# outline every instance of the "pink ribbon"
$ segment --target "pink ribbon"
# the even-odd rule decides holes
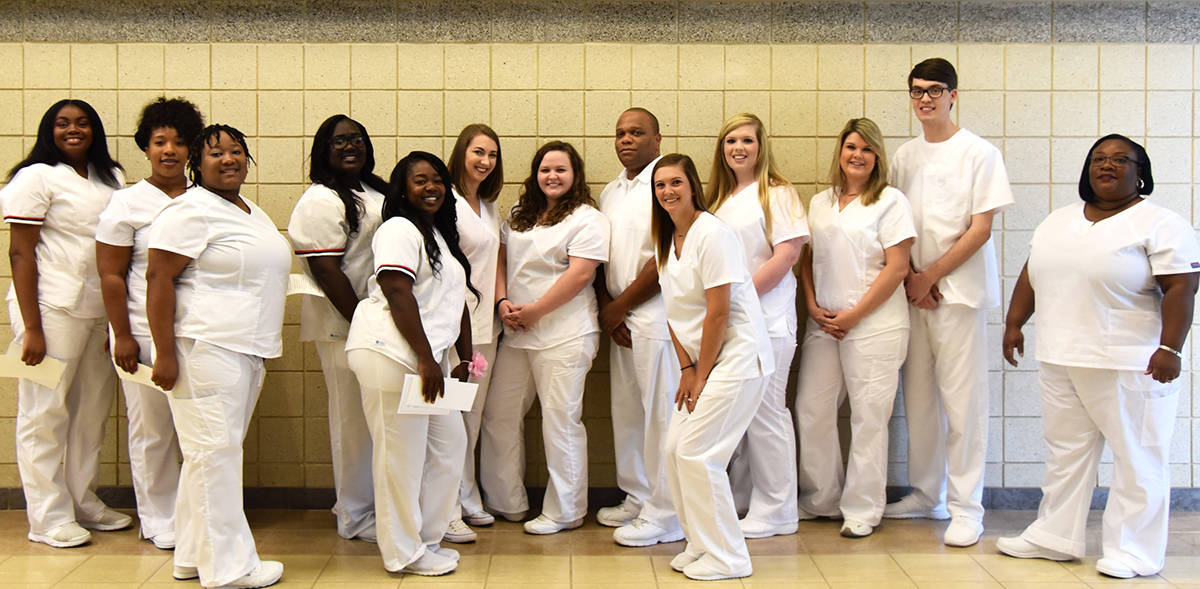
[[[472,354],[472,358],[468,365],[469,375],[475,380],[481,379],[486,373],[488,368],[488,364],[486,359],[480,352],[476,351]]]

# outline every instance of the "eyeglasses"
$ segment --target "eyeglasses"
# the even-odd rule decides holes
[[[921,99],[923,95],[927,94],[930,98],[935,99],[940,98],[946,91],[950,89],[946,86],[938,86],[934,86],[924,89],[913,86],[915,87],[910,88],[909,94],[912,99]]]
[[[1091,165],[1096,166],[1101,166],[1110,161],[1114,166],[1121,167],[1131,163],[1137,165],[1138,161],[1129,157],[1121,155],[1108,156],[1100,155],[1093,155],[1090,160]]]
[[[361,135],[344,136],[340,135],[332,138],[330,142],[331,147],[335,149],[343,149],[350,145],[360,147],[365,144],[365,138]]]

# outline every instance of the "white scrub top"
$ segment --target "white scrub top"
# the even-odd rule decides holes
[[[868,291],[886,265],[886,258],[884,250],[916,235],[910,206],[901,191],[889,186],[880,195],[879,200],[869,206],[864,206],[860,197],[838,211],[838,198],[833,188],[821,192],[810,200],[808,219],[812,235],[813,272],[814,288],[818,306],[829,311],[839,311],[854,307]],[[847,333],[847,339],[861,338],[892,330],[909,328],[909,314],[903,288],[896,288],[885,302]]]
[[[501,243],[506,244],[507,264],[507,297],[515,306],[532,303],[546,293],[569,266],[569,256],[607,262],[609,246],[609,223],[604,215],[590,205],[579,205],[565,218],[553,226],[538,225],[526,231],[514,231],[506,221],[501,228]],[[546,349],[566,341],[599,331],[597,303],[594,290],[588,285],[569,301],[544,316],[528,331],[520,332],[505,328],[505,344],[515,348],[528,349]]]
[[[600,210],[609,220],[612,232],[608,261],[605,267],[606,288],[614,298],[631,285],[646,262],[654,258],[654,247],[650,231],[653,203],[652,174],[654,166],[660,157],[649,163],[635,178],[628,179],[624,170],[603,189],[598,202]],[[653,297],[634,308],[626,315],[625,323],[632,333],[645,338],[669,341],[670,336],[665,319],[665,307],[660,293],[656,293]]]
[[[911,259],[918,270],[926,269],[947,252],[969,227],[972,215],[1001,209],[1014,203],[1005,166],[1000,152],[994,145],[965,129],[960,129],[946,141],[934,143],[926,141],[923,135],[905,142],[896,152],[891,165],[890,182],[904,193],[911,203],[918,236],[911,251]],[[994,247],[990,238],[977,252],[938,283],[945,304],[962,304],[974,308],[991,308],[1001,304],[998,266]]]
[[[1200,272],[1200,250],[1191,224],[1175,213],[1149,201],[1144,201],[1095,224],[1085,218],[1083,201],[1054,210],[1036,229],[1032,241],[1027,273],[1035,292],[1036,354],[1038,361],[1070,366],[1144,371],[1150,358],[1160,345],[1162,293],[1154,276]]]
[[[359,227],[357,233],[350,235],[350,229],[345,217],[345,207],[335,190],[323,185],[313,184],[302,194],[293,211],[288,226],[288,235],[294,247],[294,253],[301,258],[324,256],[342,256],[340,267],[349,280],[359,301],[367,296],[368,282],[374,270],[371,240],[382,221],[383,195],[364,184],[363,191],[352,191],[363,203],[359,213]],[[344,340],[349,329],[349,323],[325,296],[302,295],[300,341],[331,341]],[[310,266],[307,262],[300,264],[304,273],[312,277]]]
[[[177,304],[175,334],[244,354],[267,358],[279,357],[282,352],[281,332],[285,298],[292,257],[289,243],[266,213],[254,203],[240,197],[250,210],[249,215],[235,204],[201,187],[193,187],[166,206],[150,225],[149,248],[172,252],[192,259],[176,280]]]
[[[411,345],[400,333],[392,317],[388,301],[377,281],[380,272],[400,271],[413,279],[412,292],[417,304],[422,326],[434,358],[440,358],[459,337],[466,291],[466,273],[461,264],[454,259],[443,236],[435,228],[434,235],[440,254],[440,268],[435,275],[425,250],[425,241],[418,228],[407,218],[393,217],[382,224],[375,234],[372,244],[376,269],[369,281],[369,296],[358,303],[347,340],[346,350],[369,349],[388,357],[413,372],[417,371],[418,359]]]
[[[496,203],[480,200],[480,212],[477,216],[468,202],[457,191],[453,191],[456,207],[459,245],[471,265],[471,284],[481,293],[478,298],[469,291],[465,292],[472,328],[472,344],[475,346],[492,343],[499,332],[499,327],[494,320],[495,304],[495,287],[498,264],[500,223]]]
[[[711,381],[725,381],[751,379],[773,373],[775,368],[773,355],[761,305],[743,258],[740,240],[734,231],[709,213],[701,213],[690,228],[679,252],[671,245],[667,262],[659,276],[669,324],[679,342],[694,363],[699,357],[704,320],[707,310],[705,290],[727,284],[731,285],[730,314],[722,347],[713,370],[707,379]]]
[[[149,182],[143,180],[130,187],[114,192],[111,200],[100,216],[96,231],[95,241],[114,246],[131,248],[131,257],[126,278],[127,306],[131,334],[136,338],[147,338],[151,337],[146,311],[146,293],[147,289],[146,274],[148,255],[149,226],[162,209],[173,199]]]
[[[771,257],[775,245],[791,239],[802,238],[802,243],[808,239],[809,231],[803,207],[795,190],[789,186],[774,186],[769,189],[771,216],[771,228],[768,234],[765,217],[759,200],[757,181],[729,197],[714,214],[733,229],[741,241],[745,255],[745,263],[752,275]],[[794,273],[789,270],[772,290],[762,294],[760,298],[763,312],[766,318],[768,331],[772,338],[788,337],[794,339],[797,331],[797,316],[795,306],[797,283]]]
[[[39,163],[22,168],[0,192],[0,202],[6,223],[41,225],[35,256],[38,267],[38,299],[40,304],[58,309],[78,318],[97,318],[105,315],[95,259],[95,233],[100,214],[106,208],[114,188],[101,182],[94,168],[89,163],[88,178],[81,177],[69,164],[61,163],[53,166]],[[124,183],[123,175],[118,168],[112,171],[120,184]],[[10,284],[7,300],[15,300],[15,291]]]

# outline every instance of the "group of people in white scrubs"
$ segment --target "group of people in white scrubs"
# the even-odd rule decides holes
[[[502,216],[496,204],[504,182],[501,139],[483,123],[463,128],[448,160],[417,150],[400,159],[386,181],[375,173],[375,152],[365,126],[342,114],[327,118],[312,139],[309,186],[296,203],[284,237],[263,211],[239,193],[253,158],[239,130],[211,124],[187,101],[160,99],[145,108],[134,139],[150,160],[151,176],[127,189],[97,113],[82,100],[62,100],[45,113],[31,154],[14,168],[0,199],[11,233],[10,318],[25,363],[57,358],[67,369],[56,389],[21,380],[17,423],[18,461],[29,508],[30,540],[64,548],[89,541],[90,531],[128,528],[133,518],[104,506],[94,492],[112,373],[150,364],[156,389],[123,381],[130,422],[130,457],[142,536],[162,549],[175,548],[174,576],[212,587],[260,587],[280,580],[282,564],[259,560],[241,502],[242,445],[265,374],[262,359],[280,356],[283,304],[293,253],[321,294],[303,297],[300,339],[315,344],[328,392],[338,535],[377,544],[387,571],[437,576],[455,571],[460,554],[441,542],[470,542],[497,517],[521,522],[529,534],[553,534],[581,526],[588,511],[587,433],[582,420],[585,381],[603,337],[609,338],[612,419],[620,502],[596,512],[619,545],[638,547],[687,540],[670,567],[695,580],[730,579],[753,573],[746,539],[796,533],[800,520],[836,517],[846,538],[868,537],[885,517],[950,520],[942,535],[947,546],[973,546],[983,533],[983,474],[988,413],[986,318],[1001,298],[991,230],[995,213],[1014,202],[999,149],[952,122],[958,79],[951,63],[935,57],[913,67],[907,86],[922,133],[887,156],[880,128],[868,118],[850,119],[836,139],[827,188],[805,205],[775,164],[765,124],[752,113],[736,114],[720,127],[707,186],[686,154],[661,155],[659,121],[646,108],[628,108],[616,120],[614,146],[622,171],[593,199],[579,152],[569,142],[549,141],[536,150],[512,211]],[[1141,145],[1115,134],[1098,140],[1087,155],[1079,186],[1082,203],[1055,210],[1037,230],[1007,316],[1003,354],[1014,366],[1024,346],[1021,328],[1038,307],[1037,353],[1050,458],[1039,517],[1020,537],[1000,539],[997,549],[1014,557],[1065,560],[1083,556],[1085,522],[1100,451],[1107,440],[1115,462],[1099,572],[1118,578],[1152,574],[1163,568],[1169,488],[1167,460],[1181,360],[1200,269],[1200,249],[1186,220],[1141,198],[1154,188],[1149,159]],[[888,425],[899,388],[907,415],[910,495],[886,505]],[[525,484],[524,416],[538,399],[548,479],[539,514],[531,516]],[[478,384],[469,412],[402,412],[401,393],[410,374],[429,403],[442,396],[446,377]],[[787,409],[787,384],[798,341],[802,343],[794,415]],[[837,429],[840,406],[849,401],[851,442],[845,458]],[[796,297],[801,289],[808,318],[801,332]]]

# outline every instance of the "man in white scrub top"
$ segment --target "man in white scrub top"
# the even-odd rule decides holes
[[[614,238],[610,240],[609,262],[598,271],[595,284],[600,307],[600,328],[613,339],[610,348],[611,404],[618,485],[627,495],[620,505],[599,509],[597,522],[615,527],[614,540],[625,546],[646,546],[683,539],[667,483],[663,448],[670,419],[672,399],[679,383],[679,363],[671,342],[654,262],[654,249],[650,233],[652,202],[651,175],[659,154],[661,139],[657,117],[643,108],[630,108],[621,114],[616,125],[615,148],[624,170],[606,186],[599,198],[599,209],[608,217]]]
[[[911,203],[918,236],[911,253],[912,268],[904,283],[911,307],[911,336],[902,378],[908,427],[908,474],[913,493],[886,508],[883,517],[952,519],[943,537],[947,546],[975,545],[983,529],[982,495],[988,419],[986,316],[1000,301],[998,267],[990,236],[994,212],[1014,202],[1003,161],[996,146],[955,124],[950,115],[958,94],[955,67],[942,58],[930,58],[916,65],[908,77],[913,110],[922,125],[922,135],[905,143],[895,153],[890,182],[907,195]]]

